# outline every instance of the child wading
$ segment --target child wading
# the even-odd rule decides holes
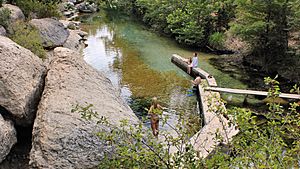
[[[159,105],[156,97],[155,96],[152,100],[152,103],[150,108],[148,112],[149,116],[150,114],[151,122],[151,126],[153,134],[156,137],[158,137],[159,129],[158,130],[159,126],[159,115],[163,114],[162,113],[162,107]]]

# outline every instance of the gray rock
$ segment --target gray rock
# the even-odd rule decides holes
[[[84,41],[83,37],[78,34],[82,34],[80,30],[70,30],[70,34],[66,42],[63,46],[64,47],[78,52],[85,47],[84,46],[83,40]]]
[[[59,20],[59,22],[61,22],[64,26],[65,28],[75,30],[75,29],[79,29],[80,22],[72,21],[63,20]]]
[[[82,37],[83,40],[87,40],[88,33],[83,31],[78,31],[78,35]]]
[[[69,0],[69,2],[71,2],[75,4],[78,4],[84,2],[84,0]]]
[[[0,25],[0,36],[6,36],[6,31],[4,27]]]
[[[71,17],[75,15],[73,14],[76,12],[72,11],[66,11],[62,13],[64,14],[63,15],[67,17]]]
[[[104,151],[110,151],[110,148],[104,146],[99,138],[95,134],[99,128],[104,128],[100,124],[96,125],[95,120],[89,121],[82,119],[78,113],[71,113],[71,109],[77,104],[84,105],[88,103],[95,105],[91,108],[98,112],[100,116],[105,116],[114,124],[119,124],[120,119],[129,119],[129,123],[135,123],[139,121],[130,108],[124,103],[113,87],[111,82],[103,74],[98,72],[87,64],[78,53],[69,49],[59,47],[54,49],[54,60],[51,61],[46,79],[45,88],[38,110],[33,129],[33,137],[32,148],[30,154],[30,164],[32,168],[47,169],[53,168],[70,169],[96,168],[100,161]]]
[[[0,105],[10,112],[15,119],[14,120],[20,125],[26,126],[32,124],[35,113],[42,89],[43,85],[43,78],[45,71],[42,61],[35,55],[30,51],[20,46],[8,38],[0,36],[0,98]]]
[[[38,29],[40,34],[43,41],[43,46],[46,48],[54,48],[63,45],[67,39],[69,35],[69,31],[64,27],[64,25],[57,20],[50,18],[46,18],[42,19],[34,19],[29,22]]]
[[[6,8],[10,10],[11,11],[11,15],[10,16],[11,22],[15,22],[19,20],[20,20],[24,21],[25,19],[25,17],[23,13],[19,7],[9,4],[3,4],[3,7],[1,8],[0,9]]]
[[[17,142],[16,131],[14,127],[12,122],[3,118],[1,114],[0,115],[0,151],[0,163],[2,162],[9,153],[13,145]]]
[[[92,3],[91,4],[87,2],[83,2],[81,3],[77,5],[76,4],[76,8],[77,8],[79,12],[86,13],[93,13],[98,11],[98,8],[96,4]]]

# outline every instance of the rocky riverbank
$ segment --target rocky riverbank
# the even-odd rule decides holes
[[[98,112],[99,117],[104,116],[112,123],[117,125],[121,119],[128,119],[130,123],[137,123],[138,119],[132,111],[124,102],[112,86],[111,82],[102,73],[97,71],[88,65],[83,59],[79,52],[85,45],[84,42],[87,34],[79,29],[78,22],[59,20],[51,18],[45,18],[41,19],[33,19],[28,23],[37,29],[41,37],[43,48],[47,50],[47,58],[43,60],[28,50],[2,35],[7,35],[1,32],[0,39],[0,121],[1,126],[0,131],[0,169],[31,168],[95,168],[101,160],[103,151],[111,151],[110,147],[105,147],[102,142],[95,134],[102,126],[97,124],[95,120],[88,121],[81,118],[80,114],[72,113],[71,110],[76,104],[83,105],[88,103],[93,104],[92,109]],[[21,16],[19,7],[14,6],[10,9],[17,9],[19,17]],[[15,20],[25,19],[21,17]],[[11,12],[12,15],[16,12]]]

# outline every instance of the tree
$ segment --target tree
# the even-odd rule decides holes
[[[237,0],[237,15],[236,13],[237,18],[235,22],[233,23],[231,28],[234,32],[242,37],[245,41],[249,42],[252,46],[252,56],[256,59],[260,61],[260,64],[265,71],[270,72],[274,72],[280,65],[281,67],[282,62],[288,54],[288,46],[289,32],[294,29],[299,22],[299,0]]]
[[[243,109],[233,109],[230,113],[234,113],[236,118],[235,120],[238,124],[240,132],[229,146],[226,153],[220,151],[210,160],[208,160],[208,165],[214,165],[213,162],[222,161],[222,165],[229,167],[234,166],[238,168],[299,168],[299,163],[298,165],[300,146],[300,138],[299,129],[300,125],[299,118],[300,117],[297,111],[298,104],[292,102],[288,110],[281,105],[274,102],[268,103],[269,111],[264,114],[264,116],[259,119],[257,115],[253,115],[251,111]],[[269,78],[265,78],[266,85],[269,85],[269,97],[271,101],[276,99],[280,93],[279,84],[276,80]]]
[[[228,29],[228,23],[234,15],[235,6],[231,4],[233,0],[228,0],[224,1],[220,0],[180,0],[125,0],[121,1],[115,0],[103,0],[104,4],[108,8],[121,10],[133,15],[142,20],[147,25],[154,30],[174,37],[179,43],[191,46],[200,47],[205,47],[208,43],[209,36],[216,32],[222,33]]]

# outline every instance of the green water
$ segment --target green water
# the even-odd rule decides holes
[[[173,53],[176,53],[187,58],[191,56],[193,52],[199,52],[199,67],[205,70],[214,76],[221,87],[242,88],[247,88],[246,85],[213,67],[209,62],[209,59],[217,56],[181,47],[171,39],[159,35],[150,31],[140,23],[126,16],[118,15],[111,13],[102,12],[94,15],[82,16],[81,20],[83,23],[82,28],[89,33],[87,42],[89,46],[84,49],[84,59],[95,68],[104,73],[112,82],[115,87],[119,89],[122,97],[130,104],[134,98],[141,98],[146,100],[154,96],[158,97],[162,104],[170,108],[182,111],[196,111],[196,104],[195,97],[187,97],[186,93],[187,89],[191,87],[190,81],[191,79],[187,74],[171,63],[170,59]],[[226,95],[226,98],[233,99],[241,99],[242,101],[243,96],[236,96]]]

